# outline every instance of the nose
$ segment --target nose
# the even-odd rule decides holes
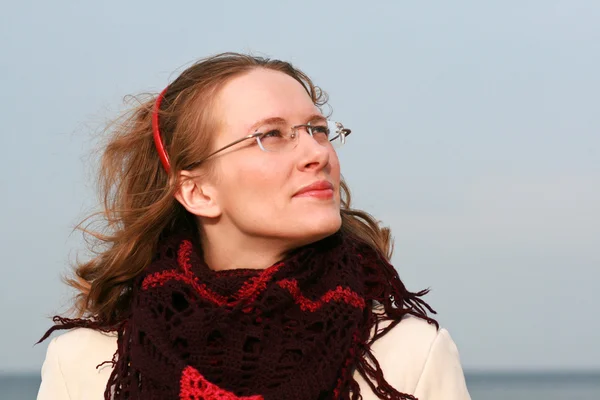
[[[306,131],[302,130],[298,136],[297,153],[299,154],[298,169],[303,170],[320,170],[329,164],[330,154],[332,150],[331,146],[325,146],[319,143]]]

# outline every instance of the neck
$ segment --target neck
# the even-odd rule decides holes
[[[237,229],[225,229],[225,232],[221,227],[209,226],[205,226],[200,233],[200,239],[206,264],[213,270],[227,270],[244,268],[247,269],[264,269],[269,267],[282,259],[289,249],[281,240],[264,238],[250,237],[245,235]]]

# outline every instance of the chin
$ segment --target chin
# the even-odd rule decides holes
[[[300,223],[301,230],[304,235],[306,242],[309,243],[317,241],[327,237],[337,232],[341,227],[341,215],[338,213],[333,215],[321,216],[316,215],[305,219],[301,225]],[[307,224],[308,220],[312,222],[311,224]]]

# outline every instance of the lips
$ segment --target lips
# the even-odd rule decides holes
[[[302,188],[294,194],[294,197],[314,197],[318,198],[327,199],[333,197],[333,185],[329,182],[325,180],[321,180],[313,183]]]

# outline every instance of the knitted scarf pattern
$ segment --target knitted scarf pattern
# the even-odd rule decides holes
[[[118,328],[118,349],[112,361],[114,367],[105,391],[105,399],[258,400],[289,400],[360,399],[360,389],[353,375],[357,370],[380,399],[415,399],[411,395],[400,393],[388,384],[369,346],[400,322],[404,315],[411,314],[436,324],[425,312],[433,310],[419,298],[427,292],[410,293],[406,290],[393,267],[371,247],[339,233],[297,250],[281,261],[265,269],[212,270],[205,264],[200,247],[193,235],[175,235],[162,242],[153,261],[136,280],[133,289],[130,315]],[[55,329],[83,326],[94,327],[95,321],[59,319]],[[384,329],[378,326],[383,320],[392,320]]]

